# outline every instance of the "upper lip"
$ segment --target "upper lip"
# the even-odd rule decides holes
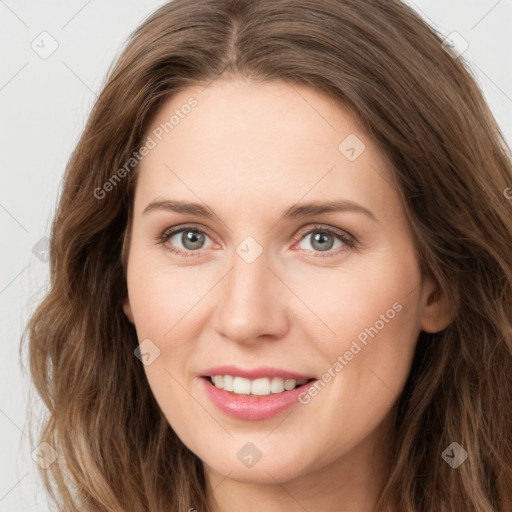
[[[201,374],[202,377],[209,377],[223,375],[240,376],[252,380],[267,377],[280,377],[284,379],[307,380],[315,378],[310,375],[303,374],[274,367],[261,367],[249,369],[240,368],[233,365],[212,367],[203,371]]]

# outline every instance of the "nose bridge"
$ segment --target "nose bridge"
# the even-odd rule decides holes
[[[286,313],[283,301],[283,287],[279,280],[269,268],[265,250],[255,260],[251,262],[250,258],[246,258],[238,253],[234,255],[232,267],[223,284],[217,315],[217,331],[236,342],[249,342],[262,335],[278,337],[282,336],[287,326]]]

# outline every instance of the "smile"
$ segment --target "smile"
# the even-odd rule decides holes
[[[318,380],[310,376],[269,367],[249,370],[240,369],[233,366],[226,366],[209,369],[200,375],[207,398],[223,413],[232,417],[245,420],[258,420],[269,419],[277,415],[299,403],[298,396],[311,384]]]
[[[307,383],[309,379],[303,379],[299,380],[293,379],[286,379],[279,377],[251,379],[238,376],[226,375],[218,375],[209,377],[213,385],[218,388],[235,394],[242,395],[269,396],[267,395],[282,393],[285,391],[290,391]]]

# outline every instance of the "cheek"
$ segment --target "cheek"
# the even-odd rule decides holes
[[[421,275],[413,249],[397,254],[391,252],[378,254],[364,261],[355,261],[345,266],[329,269],[317,269],[299,279],[288,277],[297,296],[303,298],[309,309],[308,315],[313,318],[312,313],[321,321],[314,321],[315,333],[310,333],[311,337],[324,352],[335,357],[342,351],[349,350],[352,340],[359,339],[363,344],[374,336],[396,338],[402,331],[408,340],[419,327],[418,295]]]
[[[359,266],[353,266],[326,272],[325,276],[319,272],[316,280],[308,279],[298,293],[308,298],[308,305],[323,322],[314,322],[315,331],[310,330],[308,337],[314,341],[318,360],[323,362],[323,366],[317,369],[332,390],[332,394],[321,392],[325,398],[317,401],[318,407],[329,396],[333,403],[318,413],[322,415],[335,416],[337,410],[347,408],[356,411],[372,411],[376,418],[388,408],[400,393],[409,372],[420,327],[418,300],[420,289],[419,284],[421,275],[413,249],[398,254],[381,254]],[[364,404],[373,404],[369,410]]]
[[[190,281],[184,279],[181,287],[178,271],[172,276],[160,271],[147,268],[133,279],[130,300],[141,350],[144,342],[152,355],[151,364],[145,364],[144,369],[150,388],[160,408],[169,422],[185,444],[189,445],[197,436],[196,428],[198,421],[205,413],[191,395],[194,384],[189,366],[194,357],[195,346],[192,340],[197,339],[196,322],[192,321],[195,306],[199,300],[197,287],[190,286]]]
[[[131,256],[127,274],[130,303],[139,338],[152,336],[160,340],[170,340],[175,331],[187,323],[186,316],[193,313],[194,309],[208,289],[208,285],[200,275],[201,271],[195,267],[175,268],[167,262],[162,248],[156,248],[155,252],[151,251],[134,250]]]

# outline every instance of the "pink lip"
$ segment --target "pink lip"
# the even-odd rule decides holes
[[[239,376],[253,380],[259,378],[270,377],[268,378],[276,377],[280,377],[284,379],[307,380],[315,377],[284,370],[272,367],[263,367],[251,369],[242,369],[232,365],[226,365],[228,366],[214,367],[210,368],[201,373],[201,376],[206,377],[221,375]]]
[[[292,390],[265,396],[260,396],[236,394],[220,389],[213,385],[208,377],[202,377],[201,379],[204,383],[205,391],[212,402],[224,413],[235,418],[247,420],[262,420],[272,418],[297,403],[300,394],[304,392],[314,381],[309,382]]]

